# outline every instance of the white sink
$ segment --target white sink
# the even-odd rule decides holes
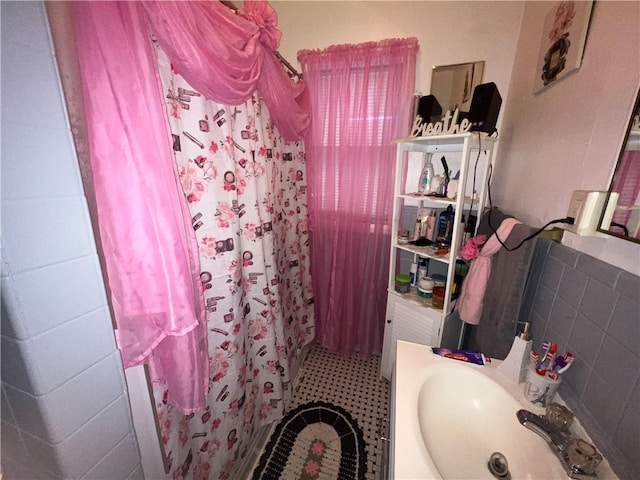
[[[427,451],[442,478],[449,479],[469,479],[494,478],[487,468],[488,460],[494,452],[499,452],[506,457],[512,479],[545,479],[566,478],[564,470],[547,444],[538,436],[521,425],[517,419],[516,412],[523,407],[513,396],[495,381],[475,369],[463,364],[448,365],[438,364],[430,369],[423,381],[417,403],[418,418],[423,441]]]
[[[478,366],[434,355],[429,347],[406,342],[398,342],[394,379],[394,393],[392,413],[391,479],[495,479],[486,465],[494,452],[499,452],[506,457],[512,479],[564,479],[568,478],[557,458],[543,439],[520,424],[515,413],[523,408],[542,415],[544,410],[531,404],[523,396],[523,386],[513,383],[496,370],[497,361],[492,365]]]

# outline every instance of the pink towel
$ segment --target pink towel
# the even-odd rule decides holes
[[[473,262],[463,284],[461,293],[458,303],[458,309],[460,318],[466,323],[475,325],[479,324],[482,313],[484,296],[491,271],[492,256],[499,251],[502,246],[494,233],[486,242],[477,257]],[[513,227],[521,222],[514,218],[507,218],[502,222],[497,230],[497,234],[503,242],[507,239]]]

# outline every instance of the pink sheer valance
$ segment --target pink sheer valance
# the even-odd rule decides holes
[[[301,80],[297,83],[291,80],[277,59],[274,53],[279,44],[281,33],[276,27],[277,19],[276,13],[266,1],[245,1],[238,15],[217,1],[143,1],[151,30],[175,68],[193,88],[213,101],[237,106],[247,101],[256,89],[260,92],[272,115],[273,120],[285,140],[296,140],[303,137],[310,125],[310,112],[305,83]]]
[[[153,380],[167,382],[170,403],[186,413],[203,409],[208,380],[207,336],[196,242],[186,202],[177,180],[167,116],[151,36],[155,36],[173,64],[194,88],[213,100],[234,105],[245,103],[258,88],[282,136],[288,140],[297,140],[305,133],[310,121],[305,83],[291,80],[274,56],[281,34],[275,27],[277,18],[269,3],[246,1],[239,16],[218,2],[145,1],[141,2],[74,2],[74,18],[101,237],[104,250],[117,329],[116,335],[125,367],[148,362]]]
[[[205,317],[196,241],[189,212],[178,181],[172,150],[172,144],[153,51],[141,6],[135,2],[75,2],[74,7],[76,38],[100,231],[108,274],[112,305],[117,326],[116,335],[124,366],[128,367],[144,363],[149,365],[153,379],[169,385],[169,401],[185,413],[202,410],[208,383],[208,365]]]

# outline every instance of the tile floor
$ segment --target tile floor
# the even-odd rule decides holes
[[[314,345],[309,352],[302,367],[293,397],[292,408],[311,401],[324,401],[333,403],[347,409],[357,421],[363,431],[366,444],[368,466],[366,480],[379,480],[386,478],[382,473],[386,467],[383,463],[383,442],[380,438],[380,424],[387,415],[390,402],[390,383],[380,377],[380,357],[363,358],[357,355],[345,356]]]

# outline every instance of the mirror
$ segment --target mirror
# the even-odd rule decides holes
[[[639,90],[623,144],[611,183],[608,194],[605,208],[601,218],[599,231],[635,242],[640,244],[640,92]]]
[[[484,67],[484,61],[441,66],[434,66],[432,71],[431,88],[431,94],[435,96],[441,107],[444,113],[448,110],[453,111],[457,108],[462,112],[468,112],[471,102],[474,87],[482,83],[482,79]]]

